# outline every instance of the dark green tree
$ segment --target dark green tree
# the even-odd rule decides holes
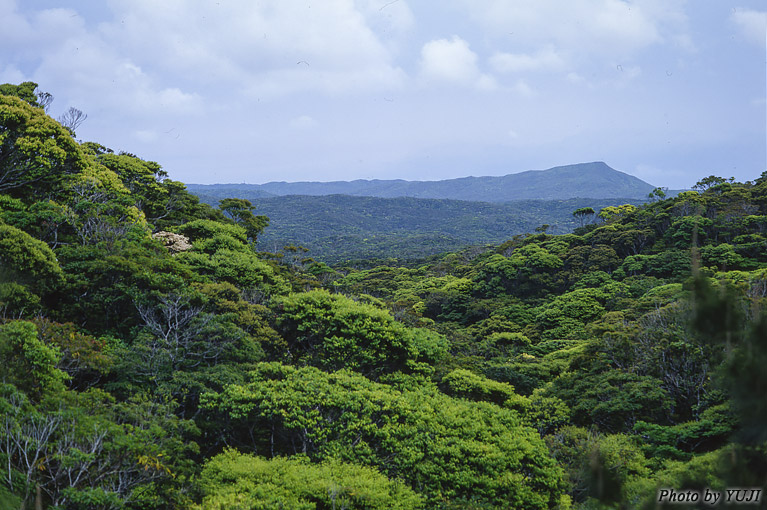
[[[250,201],[244,199],[228,198],[220,201],[219,206],[224,215],[243,227],[246,231],[248,239],[251,243],[255,243],[258,237],[268,225],[269,219],[265,216],[261,215],[257,216],[253,214],[255,208]]]

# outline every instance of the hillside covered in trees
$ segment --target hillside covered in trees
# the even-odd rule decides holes
[[[573,217],[574,210],[591,208],[597,212],[604,207],[644,203],[640,200],[614,199],[524,200],[505,203],[495,203],[430,199],[360,197],[344,195],[316,196],[296,195],[267,198],[253,197],[246,189],[227,188],[231,196],[198,194],[201,201],[216,207],[221,199],[232,197],[248,200],[259,212],[269,218],[269,228],[259,237],[257,247],[261,251],[276,251],[287,245],[295,245],[307,250],[312,259],[330,264],[350,264],[406,263],[468,247],[501,243],[514,236],[545,227],[549,233],[565,233],[587,221],[592,221],[598,217],[584,218]]]
[[[263,253],[255,247],[269,220],[246,199],[224,198],[215,208],[201,202],[156,163],[75,138],[74,128],[49,118],[34,83],[0,87],[0,507],[76,509],[584,509],[657,508],[658,489],[723,491],[728,488],[767,488],[767,172],[745,184],[711,175],[672,199],[655,192],[652,203],[579,210],[583,225],[570,234],[529,233],[492,247],[453,252],[415,265],[334,266],[314,261],[294,247]]]

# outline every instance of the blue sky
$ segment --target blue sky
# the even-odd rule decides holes
[[[55,118],[72,105],[89,115],[76,136],[159,162],[173,179],[194,183],[402,178],[416,180],[502,174],[598,160],[661,187],[687,188],[709,174],[751,181],[767,169],[766,58],[767,10],[761,0],[671,0],[313,0],[84,0],[76,1],[0,0],[0,82],[34,81],[56,97],[49,111]]]

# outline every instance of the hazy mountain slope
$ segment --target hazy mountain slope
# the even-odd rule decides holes
[[[597,210],[601,207],[639,201],[620,199],[576,199],[549,201],[516,201],[502,204],[438,199],[356,197],[345,195],[315,196],[295,195],[260,199],[242,190],[236,197],[251,200],[258,213],[270,217],[270,225],[259,239],[259,248],[266,251],[277,251],[289,243],[310,248],[309,256],[329,263],[370,258],[396,258],[405,260],[427,256],[472,245],[503,242],[518,234],[530,233],[543,224],[549,224],[551,233],[567,233],[578,224],[571,214],[577,208],[589,206]],[[201,194],[201,200],[214,205],[219,198]]]
[[[338,194],[387,198],[402,197],[445,199],[492,202],[503,202],[517,200],[588,198],[626,198],[643,199],[655,187],[637,178],[613,169],[601,161],[557,167],[540,171],[529,171],[498,177],[469,177],[436,181],[365,180],[323,182],[272,182],[261,185],[218,184],[214,185],[188,184],[189,190],[195,193],[221,198],[232,196],[232,190],[243,189],[262,194],[253,196],[282,195],[311,195],[318,196]]]

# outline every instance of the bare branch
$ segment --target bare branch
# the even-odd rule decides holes
[[[74,133],[79,126],[87,119],[87,115],[80,110],[71,106],[65,113],[60,116],[58,120],[61,125],[69,129]]]

